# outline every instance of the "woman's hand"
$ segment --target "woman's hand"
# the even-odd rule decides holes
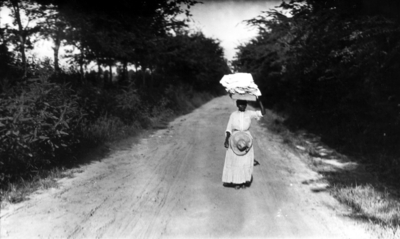
[[[224,144],[224,147],[227,148],[229,147],[229,141],[227,139]]]
[[[229,147],[229,139],[231,134],[229,133],[231,132],[226,132],[226,138],[224,143],[224,147],[227,148]]]

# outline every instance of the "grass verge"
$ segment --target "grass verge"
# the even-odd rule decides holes
[[[65,177],[72,178],[75,173],[83,172],[81,169],[67,169],[62,167],[58,167],[47,171],[43,171],[30,180],[25,180],[21,179],[19,182],[13,183],[8,184],[8,189],[0,191],[2,200],[1,203],[0,208],[4,207],[6,203],[13,203],[13,204],[21,202],[27,199],[32,192],[39,190],[46,190],[52,188],[57,188],[58,184],[57,180]]]
[[[283,144],[287,145],[289,149],[297,155],[313,170],[324,176],[319,180],[328,183],[324,190],[328,192],[340,202],[350,207],[353,212],[349,215],[344,215],[364,223],[374,237],[380,239],[400,239],[400,194],[399,189],[378,180],[378,175],[374,175],[374,171],[369,169],[369,165],[364,165],[344,155],[324,144],[318,136],[308,133],[304,131],[292,132],[285,127],[283,118],[271,111],[267,111],[267,115],[263,119],[263,124],[273,133],[280,136]]]

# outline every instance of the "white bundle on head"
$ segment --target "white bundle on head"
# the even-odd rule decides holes
[[[236,74],[232,74],[224,75],[220,82],[226,89],[227,92],[233,94],[237,93],[238,94],[249,94],[257,96],[261,96],[261,93],[257,86],[254,82],[251,74],[249,73],[234,73]]]

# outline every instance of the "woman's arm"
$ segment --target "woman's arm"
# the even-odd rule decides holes
[[[229,139],[231,135],[232,129],[232,121],[233,113],[232,113],[229,118],[229,119],[226,130],[225,131],[226,139],[225,137],[224,147],[227,148],[229,147]]]
[[[231,134],[229,133],[231,132],[226,132],[226,139],[225,137],[224,147],[227,148],[229,147],[229,139]]]
[[[261,100],[258,98],[257,99],[257,100],[259,103],[261,110],[261,114],[264,115],[266,114],[266,112]]]

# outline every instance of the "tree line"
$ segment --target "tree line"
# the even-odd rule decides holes
[[[140,0],[134,1],[116,0],[111,3],[102,1],[54,0],[8,0],[0,2],[2,7],[9,9],[12,23],[0,28],[0,185],[4,190],[12,183],[21,179],[33,178],[41,172],[56,166],[68,164],[75,160],[76,153],[85,147],[128,136],[144,128],[149,128],[172,115],[190,110],[198,106],[213,95],[220,94],[219,79],[230,71],[218,40],[206,37],[200,32],[188,29],[188,18],[192,6],[199,3],[193,0]],[[53,57],[45,59],[32,59],[28,57],[38,39],[46,39],[52,43]],[[60,57],[68,59],[67,64],[60,64]],[[96,65],[95,70],[87,70],[87,65]]]
[[[363,159],[382,175],[390,179],[398,178],[400,174],[399,154],[400,124],[399,110],[400,84],[399,78],[400,38],[399,20],[397,15],[381,10],[394,5],[393,2],[380,1],[382,6],[375,11],[371,7],[375,1],[335,1],[291,0],[280,5],[281,10],[270,10],[246,22],[258,30],[258,35],[247,43],[240,45],[233,64],[236,71],[251,72],[264,94],[265,105],[290,115],[286,124],[298,129],[307,129],[320,134],[326,142],[353,156]]]
[[[60,72],[60,48],[69,47],[64,57],[68,58],[70,63],[78,66],[76,70],[84,81],[85,67],[90,63],[98,65],[98,75],[104,67],[109,69],[108,82],[112,79],[113,67],[117,65],[120,69],[121,81],[126,81],[128,77],[128,65],[144,71],[159,72],[164,71],[166,62],[172,57],[183,57],[177,49],[178,45],[171,42],[184,41],[182,37],[212,40],[206,38],[199,33],[190,34],[186,28],[187,18],[177,18],[178,15],[190,16],[189,8],[198,2],[190,0],[160,1],[162,0],[128,2],[120,0],[112,4],[93,1],[71,1],[43,0],[31,1],[10,0],[2,2],[2,6],[8,8],[11,12],[12,24],[0,29],[3,62],[18,68],[22,78],[34,74],[34,70],[26,55],[33,47],[33,43],[40,39],[47,39],[52,43],[53,57],[52,62],[53,68],[56,72]],[[3,70],[1,77],[6,79],[10,71]],[[220,60],[224,65],[223,55],[219,54]],[[221,49],[212,49],[218,54]],[[7,52],[12,46],[13,52]],[[219,48],[210,44],[210,47]]]

